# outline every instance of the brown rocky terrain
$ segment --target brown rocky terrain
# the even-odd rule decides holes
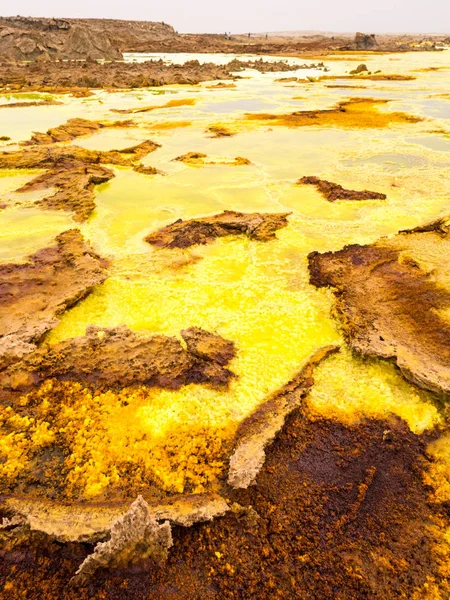
[[[139,173],[157,175],[157,170],[149,166],[143,166],[139,161],[149,153],[157,149],[159,145],[149,140],[119,151],[94,151],[71,145],[63,146],[52,145],[55,141],[70,140],[80,136],[87,135],[100,129],[104,125],[82,119],[70,119],[67,123],[50,130],[46,134],[35,133],[30,141],[24,143],[25,147],[17,151],[0,153],[0,168],[13,168],[17,169],[38,168],[47,169],[43,174],[39,175],[17,190],[17,193],[56,188],[57,192],[35,202],[37,206],[47,209],[70,211],[74,213],[74,219],[79,222],[85,221],[95,207],[94,187],[115,177],[113,171],[101,165],[105,163],[131,167]],[[130,124],[126,121],[111,124],[119,127]]]
[[[6,369],[2,374],[2,388],[24,391],[37,386],[43,381],[50,378],[60,381],[78,381],[96,388],[113,387],[123,387],[142,384],[176,389],[189,383],[210,383],[214,385],[225,385],[233,374],[224,367],[234,355],[234,343],[196,327],[180,333],[187,343],[187,349],[175,338],[160,335],[151,337],[139,336],[126,327],[102,328],[92,326],[87,329],[85,336],[69,339],[52,346],[43,345]]]
[[[36,349],[35,344],[41,340],[44,334],[57,324],[59,315],[89,294],[95,286],[106,280],[108,262],[96,254],[78,230],[69,230],[56,237],[56,244],[39,251],[20,264],[0,264],[0,364],[3,368],[16,359]]]
[[[250,213],[246,214],[227,210],[220,214],[208,217],[183,221],[181,219],[147,236],[144,240],[155,246],[165,248],[185,248],[197,244],[204,244],[211,243],[215,238],[231,235],[246,235],[251,239],[262,241],[267,241],[275,238],[275,231],[286,226],[289,213],[271,214]]]
[[[101,129],[109,127],[117,128],[126,127],[133,125],[133,121],[118,121],[102,123],[81,118],[71,118],[66,123],[50,129],[46,133],[34,132],[30,140],[22,142],[21,145],[50,144],[54,143],[71,141],[76,138],[91,135],[97,132]]]
[[[409,232],[403,232],[391,239],[384,238],[369,246],[351,245],[337,252],[329,252],[324,254],[312,253],[309,257],[309,266],[312,283],[319,287],[330,286],[335,289],[335,311],[347,340],[353,350],[365,356],[378,356],[395,362],[405,377],[420,387],[442,394],[450,394],[450,323],[448,315],[450,304],[450,273],[448,261],[450,242],[448,219],[442,219],[436,222]]]
[[[67,166],[60,168],[50,169],[43,174],[35,178],[17,190],[19,193],[51,188],[57,188],[57,193],[36,201],[35,205],[52,210],[63,210],[73,212],[75,221],[84,222],[95,208],[95,196],[94,189],[96,185],[107,182],[114,177],[114,172],[105,166],[95,165]]]
[[[399,420],[368,420],[352,426],[314,417],[300,407],[291,414],[275,442],[267,451],[267,457],[255,484],[246,489],[226,491],[225,496],[231,510],[221,506],[216,514],[225,516],[189,528],[172,525],[170,549],[165,563],[158,566],[152,561],[152,534],[146,539],[131,524],[119,535],[115,525],[114,542],[107,547],[93,543],[62,543],[50,535],[31,530],[8,508],[2,534],[2,556],[0,575],[5,600],[17,600],[38,586],[41,599],[52,600],[57,597],[67,600],[124,599],[252,598],[270,599],[291,597],[375,599],[425,598],[429,592],[446,597],[450,590],[445,576],[448,545],[441,532],[450,523],[445,508],[430,501],[430,491],[423,482],[423,472],[428,462],[425,440],[414,434]],[[106,559],[95,563],[95,577],[86,576],[77,587],[67,585],[82,565],[89,565],[100,555]],[[145,522],[152,517],[159,525],[170,518],[170,511],[155,512],[139,500]],[[127,553],[127,548],[134,548],[137,536],[142,541],[137,550]],[[130,562],[134,555],[139,558],[138,564]],[[135,504],[127,514],[135,515]]]
[[[349,50],[377,52],[398,52],[418,50],[436,50],[436,43],[444,40],[445,36],[428,37],[409,35],[386,35],[376,36],[372,34],[356,33],[354,39],[347,35],[302,34],[292,35],[273,34],[269,36],[254,34],[249,35],[179,34],[169,25],[155,22],[102,19],[62,19],[15,17],[2,17],[0,21],[0,54],[4,62],[23,61],[37,61],[46,62],[56,59],[92,59],[121,60],[124,52],[211,52],[292,55],[308,52],[313,53],[324,53],[332,51]]]
[[[349,190],[342,187],[341,185],[324,180],[314,176],[305,176],[298,181],[296,185],[314,185],[324,198],[330,202],[334,202],[338,200],[350,200],[354,201],[369,200],[384,200],[388,197],[385,194],[366,190],[361,191]]]

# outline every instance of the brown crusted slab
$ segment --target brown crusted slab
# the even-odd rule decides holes
[[[73,229],[65,232],[56,237],[56,244],[41,250],[29,257],[27,262],[20,264],[0,264],[0,365],[4,366],[18,356],[33,350],[33,345],[50,329],[55,326],[61,313],[89,294],[93,287],[103,282],[107,276],[106,270],[108,262],[95,253],[78,230]]]
[[[339,346],[328,346],[318,350],[296,376],[285,386],[273,395],[265,402],[247,419],[241,424],[236,435],[235,447],[230,460],[228,483],[235,488],[245,488],[255,483],[256,478],[266,459],[265,449],[274,439],[283,426],[286,418],[293,410],[301,405],[301,401],[307,394],[314,383],[313,375],[315,367],[329,355],[338,351]]]
[[[178,248],[185,248],[197,244],[206,244],[211,242],[216,238],[231,235],[239,235],[244,234],[252,239],[260,241],[267,241],[275,238],[275,231],[288,225],[287,217],[291,213],[242,213],[228,210],[217,215],[184,221],[179,220],[146,237],[145,241],[157,247]]]
[[[35,203],[45,209],[73,211],[75,215],[75,221],[84,222],[95,207],[94,194],[95,185],[106,182],[114,176],[113,171],[99,165],[102,163],[133,167],[138,172],[149,174],[157,174],[156,169],[142,165],[139,161],[149,153],[161,146],[149,139],[136,145],[121,150],[101,151],[88,150],[77,146],[32,145],[17,151],[0,153],[0,168],[14,169],[31,168],[44,168],[49,169],[16,191],[26,192],[54,187],[58,188],[58,192]]]
[[[9,527],[23,525],[29,527],[30,531],[43,533],[51,539],[61,542],[94,542],[106,538],[113,522],[128,512],[128,502],[113,502],[94,504],[75,504],[55,502],[48,499],[9,497],[5,500],[4,509],[13,516],[9,518]],[[157,521],[168,520],[173,524],[185,527],[189,527],[198,522],[209,521],[216,517],[224,515],[229,509],[226,500],[217,493],[207,494],[184,494],[157,500],[146,497],[151,513]]]
[[[351,190],[343,188],[341,185],[324,180],[314,176],[305,176],[298,181],[296,185],[314,185],[324,198],[330,202],[334,202],[338,200],[350,200],[354,201],[367,200],[384,200],[388,197],[385,194],[366,190],[360,191]]]
[[[130,166],[161,146],[149,139],[134,146],[122,150],[101,151],[85,149],[75,145],[63,146],[42,146],[36,145],[16,151],[0,153],[0,168],[12,169],[33,168],[51,168],[90,164],[115,164],[123,166]]]
[[[89,326],[85,336],[68,339],[51,346],[43,345],[3,372],[1,386],[5,389],[20,390],[24,391],[38,385],[45,379],[52,378],[62,381],[70,380],[85,383],[97,388],[110,387],[124,387],[141,384],[157,386],[176,389],[189,383],[210,383],[218,386],[227,384],[233,374],[223,366],[234,356],[234,345],[221,337],[198,328],[183,330],[182,335],[187,341],[188,350],[184,349],[180,341],[176,338],[160,335],[149,337],[140,336],[125,327],[105,328]]]
[[[403,232],[391,239],[383,239],[370,246],[349,245],[340,251],[322,254],[314,253],[309,255],[310,282],[318,287],[331,286],[335,288],[335,310],[350,346],[358,353],[368,356],[377,356],[395,361],[405,377],[420,387],[439,393],[450,394],[450,320],[448,315],[450,306],[450,238],[445,218],[410,232]]]
[[[46,209],[70,211],[74,213],[74,219],[79,222],[85,221],[95,207],[94,187],[99,184],[107,182],[114,177],[113,171],[101,165],[86,165],[60,169],[51,169],[24,185],[18,192],[24,192],[55,187],[58,189],[57,193],[36,202],[36,204]]]
[[[103,128],[108,127],[128,127],[132,125],[133,121],[117,121],[110,123],[103,123],[80,118],[71,118],[65,123],[49,130],[45,133],[34,132],[30,140],[22,142],[21,145],[50,144],[58,142],[64,142],[71,141],[76,138],[91,135]]]

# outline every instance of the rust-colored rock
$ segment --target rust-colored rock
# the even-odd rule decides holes
[[[50,144],[58,142],[64,142],[71,141],[79,137],[90,135],[106,127],[113,127],[117,128],[133,126],[133,121],[117,121],[109,123],[103,123],[80,118],[71,118],[66,123],[50,129],[45,133],[34,132],[30,140],[21,143],[21,145]]]
[[[0,168],[12,169],[45,168],[50,168],[92,164],[114,164],[122,166],[132,166],[149,153],[160,147],[157,143],[148,140],[134,146],[119,150],[104,151],[90,150],[77,146],[35,145],[16,151],[0,153]]]
[[[352,349],[365,356],[377,356],[394,361],[405,377],[420,387],[439,393],[450,394],[450,324],[448,316],[450,305],[450,269],[448,259],[450,251],[450,238],[447,218],[409,232],[403,232],[390,239],[382,239],[373,245],[365,246],[354,245],[345,247],[342,251],[321,254],[315,253],[309,254],[309,266],[312,283],[318,287],[331,286],[335,288],[335,312],[340,321],[345,335]]]
[[[385,194],[366,190],[360,191],[351,190],[343,188],[341,185],[324,180],[314,176],[305,176],[298,181],[297,184],[310,185],[314,185],[324,198],[330,202],[334,202],[338,200],[350,200],[354,201],[367,200],[384,200],[388,197]]]
[[[180,219],[172,224],[167,226],[162,229],[147,236],[144,240],[157,247],[178,248],[185,248],[197,244],[205,244],[210,243],[216,238],[231,235],[247,235],[251,240],[266,241],[275,239],[275,231],[288,225],[287,217],[290,213],[241,213],[233,211],[225,211],[217,215],[184,221]]]
[[[114,177],[113,171],[100,165],[86,165],[60,169],[51,169],[24,185],[18,192],[24,192],[57,187],[57,193],[36,202],[36,204],[46,209],[73,211],[75,220],[81,222],[86,220],[95,207],[94,187],[99,184],[107,182]]]
[[[141,384],[177,389],[189,383],[210,383],[218,386],[227,384],[233,374],[223,366],[234,356],[234,344],[200,328],[184,330],[181,334],[188,341],[186,351],[178,339],[161,335],[151,337],[138,335],[124,326],[116,328],[99,328],[91,325],[84,336],[69,339],[52,346],[43,345],[3,372],[1,386],[5,389],[26,390],[36,386],[44,380],[50,378],[62,381],[78,381],[96,388],[113,387],[118,388]]]
[[[5,367],[11,362],[35,349],[34,344],[40,341],[43,335],[57,324],[59,315],[89,294],[94,287],[106,280],[108,263],[94,252],[78,230],[69,230],[56,237],[56,244],[41,250],[29,257],[27,262],[20,264],[4,264],[0,266],[0,366]]]

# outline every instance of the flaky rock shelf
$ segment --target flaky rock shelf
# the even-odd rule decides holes
[[[450,269],[448,259],[450,248],[449,228],[444,219],[410,232],[403,232],[391,239],[382,239],[370,246],[350,245],[339,251],[321,254],[314,252],[308,256],[311,282],[318,287],[330,286],[335,288],[335,312],[352,349],[365,356],[377,356],[394,361],[405,377],[420,387],[439,393],[450,394],[450,324],[446,315],[450,305]]]
[[[231,235],[245,234],[251,239],[262,241],[267,241],[275,238],[275,231],[286,226],[289,213],[266,214],[262,213],[251,213],[247,214],[227,210],[222,213],[214,216],[184,221],[180,219],[156,232],[150,234],[144,240],[157,247],[176,248],[185,248],[197,244],[206,244],[211,242],[216,238]]]

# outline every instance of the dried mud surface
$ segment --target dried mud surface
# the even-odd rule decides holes
[[[377,356],[394,361],[405,377],[420,387],[439,393],[450,394],[450,323],[448,317],[448,310],[450,306],[450,272],[447,258],[450,251],[450,241],[448,219],[442,219],[434,223],[408,232],[403,232],[391,239],[382,239],[373,245],[365,246],[353,245],[336,252],[309,254],[309,267],[312,283],[319,287],[330,286],[335,288],[335,312],[340,322],[344,333],[352,349],[365,356]]]
[[[176,389],[189,383],[209,383],[213,385],[226,385],[232,374],[225,366],[234,355],[234,344],[216,335],[198,328],[193,328],[180,332],[187,345],[186,351],[178,339],[161,335],[149,337],[139,336],[124,326],[116,328],[100,328],[92,326],[87,329],[85,336],[69,339],[52,346],[43,345],[20,361],[12,365],[2,373],[2,388],[26,391],[38,385],[46,379],[81,382],[96,388],[124,387],[142,384]]]
[[[314,185],[321,194],[327,201],[332,202],[339,200],[349,200],[353,201],[372,200],[384,200],[388,197],[385,194],[366,190],[360,191],[351,190],[343,188],[341,185],[324,180],[314,176],[305,176],[298,181],[296,185]]]
[[[0,266],[0,364],[2,368],[26,354],[36,349],[35,344],[39,342],[43,335],[57,324],[59,315],[89,294],[92,289],[106,279],[108,262],[96,254],[78,230],[69,230],[56,237],[56,244],[41,250],[28,258],[27,262],[20,264],[4,264]]]
[[[262,241],[274,240],[276,230],[286,226],[289,213],[269,214],[252,213],[248,214],[231,211],[224,211],[223,213],[209,217],[184,221],[179,220],[147,236],[144,240],[152,245],[163,248],[186,248],[196,244],[204,244],[211,243],[216,238],[231,235],[246,235],[251,239]]]

